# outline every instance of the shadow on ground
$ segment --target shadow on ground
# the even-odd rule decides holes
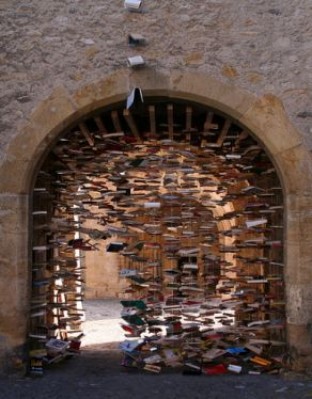
[[[120,304],[116,301],[95,301],[86,303],[88,318],[84,326],[85,338],[81,349],[81,353],[59,363],[51,365],[46,368],[42,377],[32,377],[18,375],[0,376],[0,399],[132,399],[280,399],[312,399],[312,381],[297,377],[291,381],[279,376],[262,375],[258,376],[228,374],[219,376],[196,375],[198,376],[183,375],[178,369],[165,370],[158,374],[151,373],[143,370],[131,369],[121,366],[122,354],[118,347],[123,338],[119,323]]]
[[[116,342],[103,345],[88,346],[82,349],[81,354],[75,356],[58,364],[49,366],[42,377],[29,377],[13,376],[0,378],[0,399],[36,399],[40,398],[49,399],[127,399],[184,399],[188,398],[197,399],[303,399],[312,398],[312,382],[307,380],[288,381],[278,376],[262,375],[258,376],[240,375],[205,376],[207,375],[192,376],[184,375],[176,370],[164,371],[159,374],[154,374],[141,370],[124,368],[121,364],[122,355],[119,350],[110,348],[116,346]]]

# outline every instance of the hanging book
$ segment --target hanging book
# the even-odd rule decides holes
[[[108,244],[106,248],[106,252],[119,252],[124,249],[127,245],[126,243],[122,242],[112,242]]]
[[[247,228],[250,228],[265,224],[269,221],[265,218],[260,218],[262,219],[248,220],[245,221]]]

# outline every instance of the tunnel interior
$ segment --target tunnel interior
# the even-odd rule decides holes
[[[266,150],[245,127],[221,112],[201,104],[164,97],[143,97],[138,87],[129,95],[127,103],[116,103],[87,115],[70,126],[59,136],[39,166],[32,193],[31,238],[31,296],[28,338],[31,358],[52,363],[61,352],[46,346],[55,339],[66,342],[66,349],[75,350],[82,333],[81,324],[85,317],[83,301],[88,292],[104,292],[92,290],[92,284],[105,285],[108,296],[118,297],[122,302],[121,327],[124,331],[127,344],[142,348],[142,341],[155,349],[159,340],[166,340],[167,355],[158,353],[158,360],[148,362],[152,352],[140,353],[142,367],[148,368],[189,364],[194,359],[209,363],[215,359],[212,351],[243,347],[251,356],[275,359],[275,366],[286,353],[283,238],[283,192],[278,173]],[[124,347],[124,366],[139,364]],[[265,365],[260,360],[252,362],[255,373],[261,367],[272,367],[272,361]],[[114,292],[108,288],[114,284]]]

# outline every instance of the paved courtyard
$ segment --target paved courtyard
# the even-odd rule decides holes
[[[85,301],[86,316],[84,327],[85,337],[83,341],[82,350],[80,355],[53,366],[46,370],[43,377],[25,377],[14,375],[0,378],[0,399],[84,399],[88,398],[115,399],[137,398],[160,399],[190,398],[195,399],[303,399],[312,398],[312,380],[291,374],[287,378],[265,375],[256,376],[242,375],[205,376],[186,376],[174,371],[155,374],[120,367],[121,354],[118,348],[118,343],[123,337],[119,324],[120,305],[118,301]]]

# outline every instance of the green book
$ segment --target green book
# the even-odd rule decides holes
[[[140,300],[123,300],[119,303],[121,303],[123,307],[135,307],[142,310],[146,308],[146,305],[144,301]]]

